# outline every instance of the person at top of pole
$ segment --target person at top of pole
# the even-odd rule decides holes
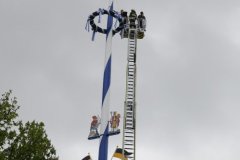
[[[139,16],[138,17],[138,21],[139,27],[145,31],[146,31],[146,19],[143,12],[141,11]]]
[[[136,24],[137,16],[136,11],[132,9],[129,16],[130,26],[130,28],[136,28]]]

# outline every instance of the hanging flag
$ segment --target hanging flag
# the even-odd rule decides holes
[[[113,157],[120,158],[118,159],[128,160],[128,158],[127,157],[133,153],[130,153],[125,150],[124,151],[124,156],[123,153],[123,149],[119,148],[118,147],[113,155]]]
[[[87,156],[82,159],[83,160],[92,160],[90,156],[90,155]]]

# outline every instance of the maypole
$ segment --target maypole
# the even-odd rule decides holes
[[[110,105],[110,97],[111,75],[112,53],[112,38],[116,33],[120,32],[120,37],[128,39],[128,47],[126,83],[126,92],[123,119],[123,135],[122,148],[117,148],[113,156],[114,157],[126,160],[136,160],[136,71],[137,39],[143,39],[146,28],[146,19],[142,11],[137,17],[136,10],[131,10],[129,16],[126,11],[121,10],[121,12],[119,13],[113,10],[114,0],[109,0],[109,6],[108,10],[99,8],[101,9],[92,13],[89,17],[87,22],[86,29],[89,31],[90,24],[93,32],[92,40],[94,40],[95,33],[98,32],[106,35],[105,56],[102,96],[101,111],[101,117],[92,116],[93,120],[92,119],[90,131],[88,138],[90,140],[100,138],[99,147],[98,160],[108,160],[108,142],[109,136],[116,135],[120,133],[119,125],[119,121],[120,115],[115,111],[111,113],[111,121],[109,117]],[[107,14],[108,16],[106,30],[96,25],[93,19],[98,16],[100,21],[102,15]],[[113,29],[113,21],[114,17],[119,22],[119,26]],[[82,160],[90,160],[90,154],[89,156]],[[98,132],[98,127],[100,124],[100,132]]]
[[[112,47],[112,35],[113,37],[112,31],[113,17],[109,15],[108,14],[107,27],[106,39],[105,54],[105,64],[103,82],[102,100],[101,117],[101,124],[100,133],[102,136],[101,135],[100,140],[99,153],[98,160],[107,160],[108,152],[108,140],[109,122],[108,124],[109,118],[109,112],[110,98],[110,94],[111,74],[111,67]],[[110,11],[113,11],[113,1],[111,0],[110,3]]]
[[[108,142],[109,136],[115,135],[120,133],[120,130],[117,128],[119,124],[115,125],[115,127],[114,128],[112,124],[114,123],[116,124],[117,119],[119,119],[117,112],[113,112],[112,119],[115,119],[115,122],[111,122],[111,131],[109,131],[109,119],[110,97],[111,76],[112,46],[112,39],[113,35],[117,33],[123,29],[124,28],[124,24],[123,24],[121,15],[117,12],[113,10],[114,2],[115,1],[111,0],[109,2],[109,6],[108,10],[99,8],[101,9],[92,13],[89,17],[87,23],[86,28],[89,32],[89,25],[91,25],[91,28],[93,32],[92,40],[94,40],[95,34],[97,32],[104,34],[106,34],[105,56],[104,67],[103,86],[102,93],[101,114],[101,118],[96,116],[92,116],[93,120],[91,124],[90,135],[89,133],[88,139],[90,140],[98,138],[100,138],[98,160],[107,160],[108,158]],[[97,15],[99,17],[99,21],[100,23],[101,16],[105,14],[109,15],[108,16],[107,23],[107,27],[108,28],[104,29],[100,27],[95,24],[94,19]],[[119,23],[119,25],[117,28],[113,29],[113,18],[117,19]],[[98,127],[100,124],[100,132],[98,132]]]

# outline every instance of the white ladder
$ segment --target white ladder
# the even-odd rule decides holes
[[[133,29],[129,29],[128,46],[128,55],[126,83],[126,93],[124,111],[123,141],[123,151],[125,150],[130,153],[132,154],[128,156],[128,160],[135,160],[136,158],[136,153],[135,155],[136,147],[136,104],[135,100],[136,86],[136,59],[137,39],[136,34],[137,32],[135,28]]]

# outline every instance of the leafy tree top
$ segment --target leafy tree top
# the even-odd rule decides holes
[[[56,155],[56,151],[48,137],[44,128],[44,122],[38,122],[34,121],[23,124],[21,120],[17,120],[18,115],[17,111],[20,107],[17,104],[17,98],[15,97],[11,98],[12,91],[11,90],[3,94],[0,100],[0,160],[58,160],[58,157]]]

